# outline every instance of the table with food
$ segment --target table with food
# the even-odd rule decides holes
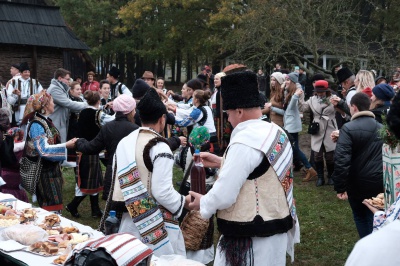
[[[49,212],[41,208],[36,208],[29,204],[16,199],[11,194],[5,194],[0,192],[0,263],[5,262],[9,262],[15,265],[63,265],[71,260],[71,254],[75,254],[89,247],[105,247],[105,250],[113,245],[102,233],[88,226],[76,222],[54,213]],[[147,265],[150,259],[150,266],[159,266],[182,265],[198,266],[203,264],[178,255],[167,255],[159,257],[152,255],[153,251],[130,234],[119,233],[117,237],[113,237],[119,250],[123,246],[129,250],[136,249],[130,254],[146,254],[146,256],[142,256],[142,263],[133,265]],[[112,255],[119,266],[117,257],[113,256],[118,254]],[[122,242],[117,241],[118,236]],[[112,253],[109,250],[105,252]]]
[[[83,225],[59,215],[52,213],[40,208],[35,208],[30,204],[15,199],[12,195],[0,193],[0,255],[18,264],[34,265],[41,265],[62,264],[65,260],[69,252],[73,249],[76,244],[104,236],[101,232],[97,231],[90,227]]]

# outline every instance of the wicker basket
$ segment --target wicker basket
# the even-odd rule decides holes
[[[183,234],[186,249],[195,251],[199,250],[203,239],[207,232],[209,225],[209,219],[203,219],[201,216],[199,211],[195,211],[191,210],[185,217],[182,222],[180,226]]]

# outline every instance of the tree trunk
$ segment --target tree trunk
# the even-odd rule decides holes
[[[176,71],[175,69],[176,65],[176,59],[174,58],[171,63],[171,83],[174,84],[176,83],[175,75]]]
[[[127,69],[127,78],[126,85],[130,88],[132,87],[136,79],[134,74],[135,68],[135,60],[134,56],[132,52],[128,52],[126,55]]]
[[[178,85],[181,81],[181,77],[182,61],[182,55],[180,50],[177,55],[177,67],[176,82]]]

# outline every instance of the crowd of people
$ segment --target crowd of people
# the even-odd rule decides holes
[[[360,70],[356,75],[347,67],[337,68],[337,84],[330,83],[328,78],[319,72],[311,77],[313,95],[306,95],[306,72],[295,66],[293,72],[282,69],[279,63],[269,77],[269,85],[265,81],[265,75],[260,69],[257,74],[242,65],[235,64],[214,75],[209,66],[204,66],[198,76],[184,83],[180,93],[167,89],[163,77],[156,78],[151,71],[145,71],[130,89],[119,80],[120,72],[115,66],[109,69],[106,79],[97,82],[93,71],[87,73],[88,81],[72,80],[69,70],[58,68],[48,88],[43,88],[39,81],[30,77],[29,64],[24,63],[10,65],[11,78],[0,92],[0,139],[2,192],[9,193],[21,200],[28,201],[28,195],[22,187],[22,164],[28,160],[33,165],[38,165],[32,198],[44,209],[61,214],[63,208],[76,218],[80,218],[79,205],[87,195],[90,199],[92,218],[101,218],[99,229],[103,231],[105,219],[111,210],[115,210],[121,222],[119,231],[133,234],[152,249],[156,255],[179,254],[206,264],[213,260],[215,265],[285,265],[287,253],[294,258],[294,244],[300,242],[300,228],[293,196],[293,171],[304,167],[304,182],[316,181],[316,186],[332,185],[339,199],[348,200],[360,238],[370,235],[377,224],[386,225],[386,214],[378,214],[364,200],[383,192],[382,153],[383,142],[378,133],[384,122],[396,130],[399,115],[395,100],[390,108],[400,82],[400,72],[395,72],[391,81],[368,70]],[[203,235],[202,245],[197,249],[189,248],[179,225],[184,217],[193,212],[210,223]],[[201,150],[200,156],[206,171],[207,194],[203,195],[190,190],[190,168],[196,148]],[[75,195],[71,202],[64,204],[62,191],[63,181],[61,166],[75,167]],[[310,113],[308,132],[311,136],[311,154],[306,154],[300,149],[299,135],[303,130],[304,117]],[[207,234],[213,235],[214,214],[221,234],[215,255],[212,241],[207,240]],[[183,169],[184,176],[178,192],[172,181],[174,163]],[[107,202],[103,211],[99,204],[99,194]],[[397,200],[389,216],[393,221],[393,210],[397,208]],[[106,167],[104,177],[101,168],[101,161]]]

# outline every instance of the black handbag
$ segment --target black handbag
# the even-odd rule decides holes
[[[6,134],[4,134],[2,140],[0,144],[0,160],[2,167],[9,167],[16,164],[17,163],[17,159],[14,153],[14,141],[13,137]]]
[[[319,122],[311,122],[308,128],[308,133],[312,135],[314,135],[318,133],[320,128],[320,126]]]
[[[314,122],[311,122],[308,128],[308,133],[312,135],[318,134],[319,130],[320,130],[320,126],[319,122],[312,121]],[[320,120],[322,116],[324,110],[327,106],[323,108],[322,109],[321,113],[319,113],[315,110],[314,109],[311,103],[310,104],[310,108],[316,113],[320,115]]]

